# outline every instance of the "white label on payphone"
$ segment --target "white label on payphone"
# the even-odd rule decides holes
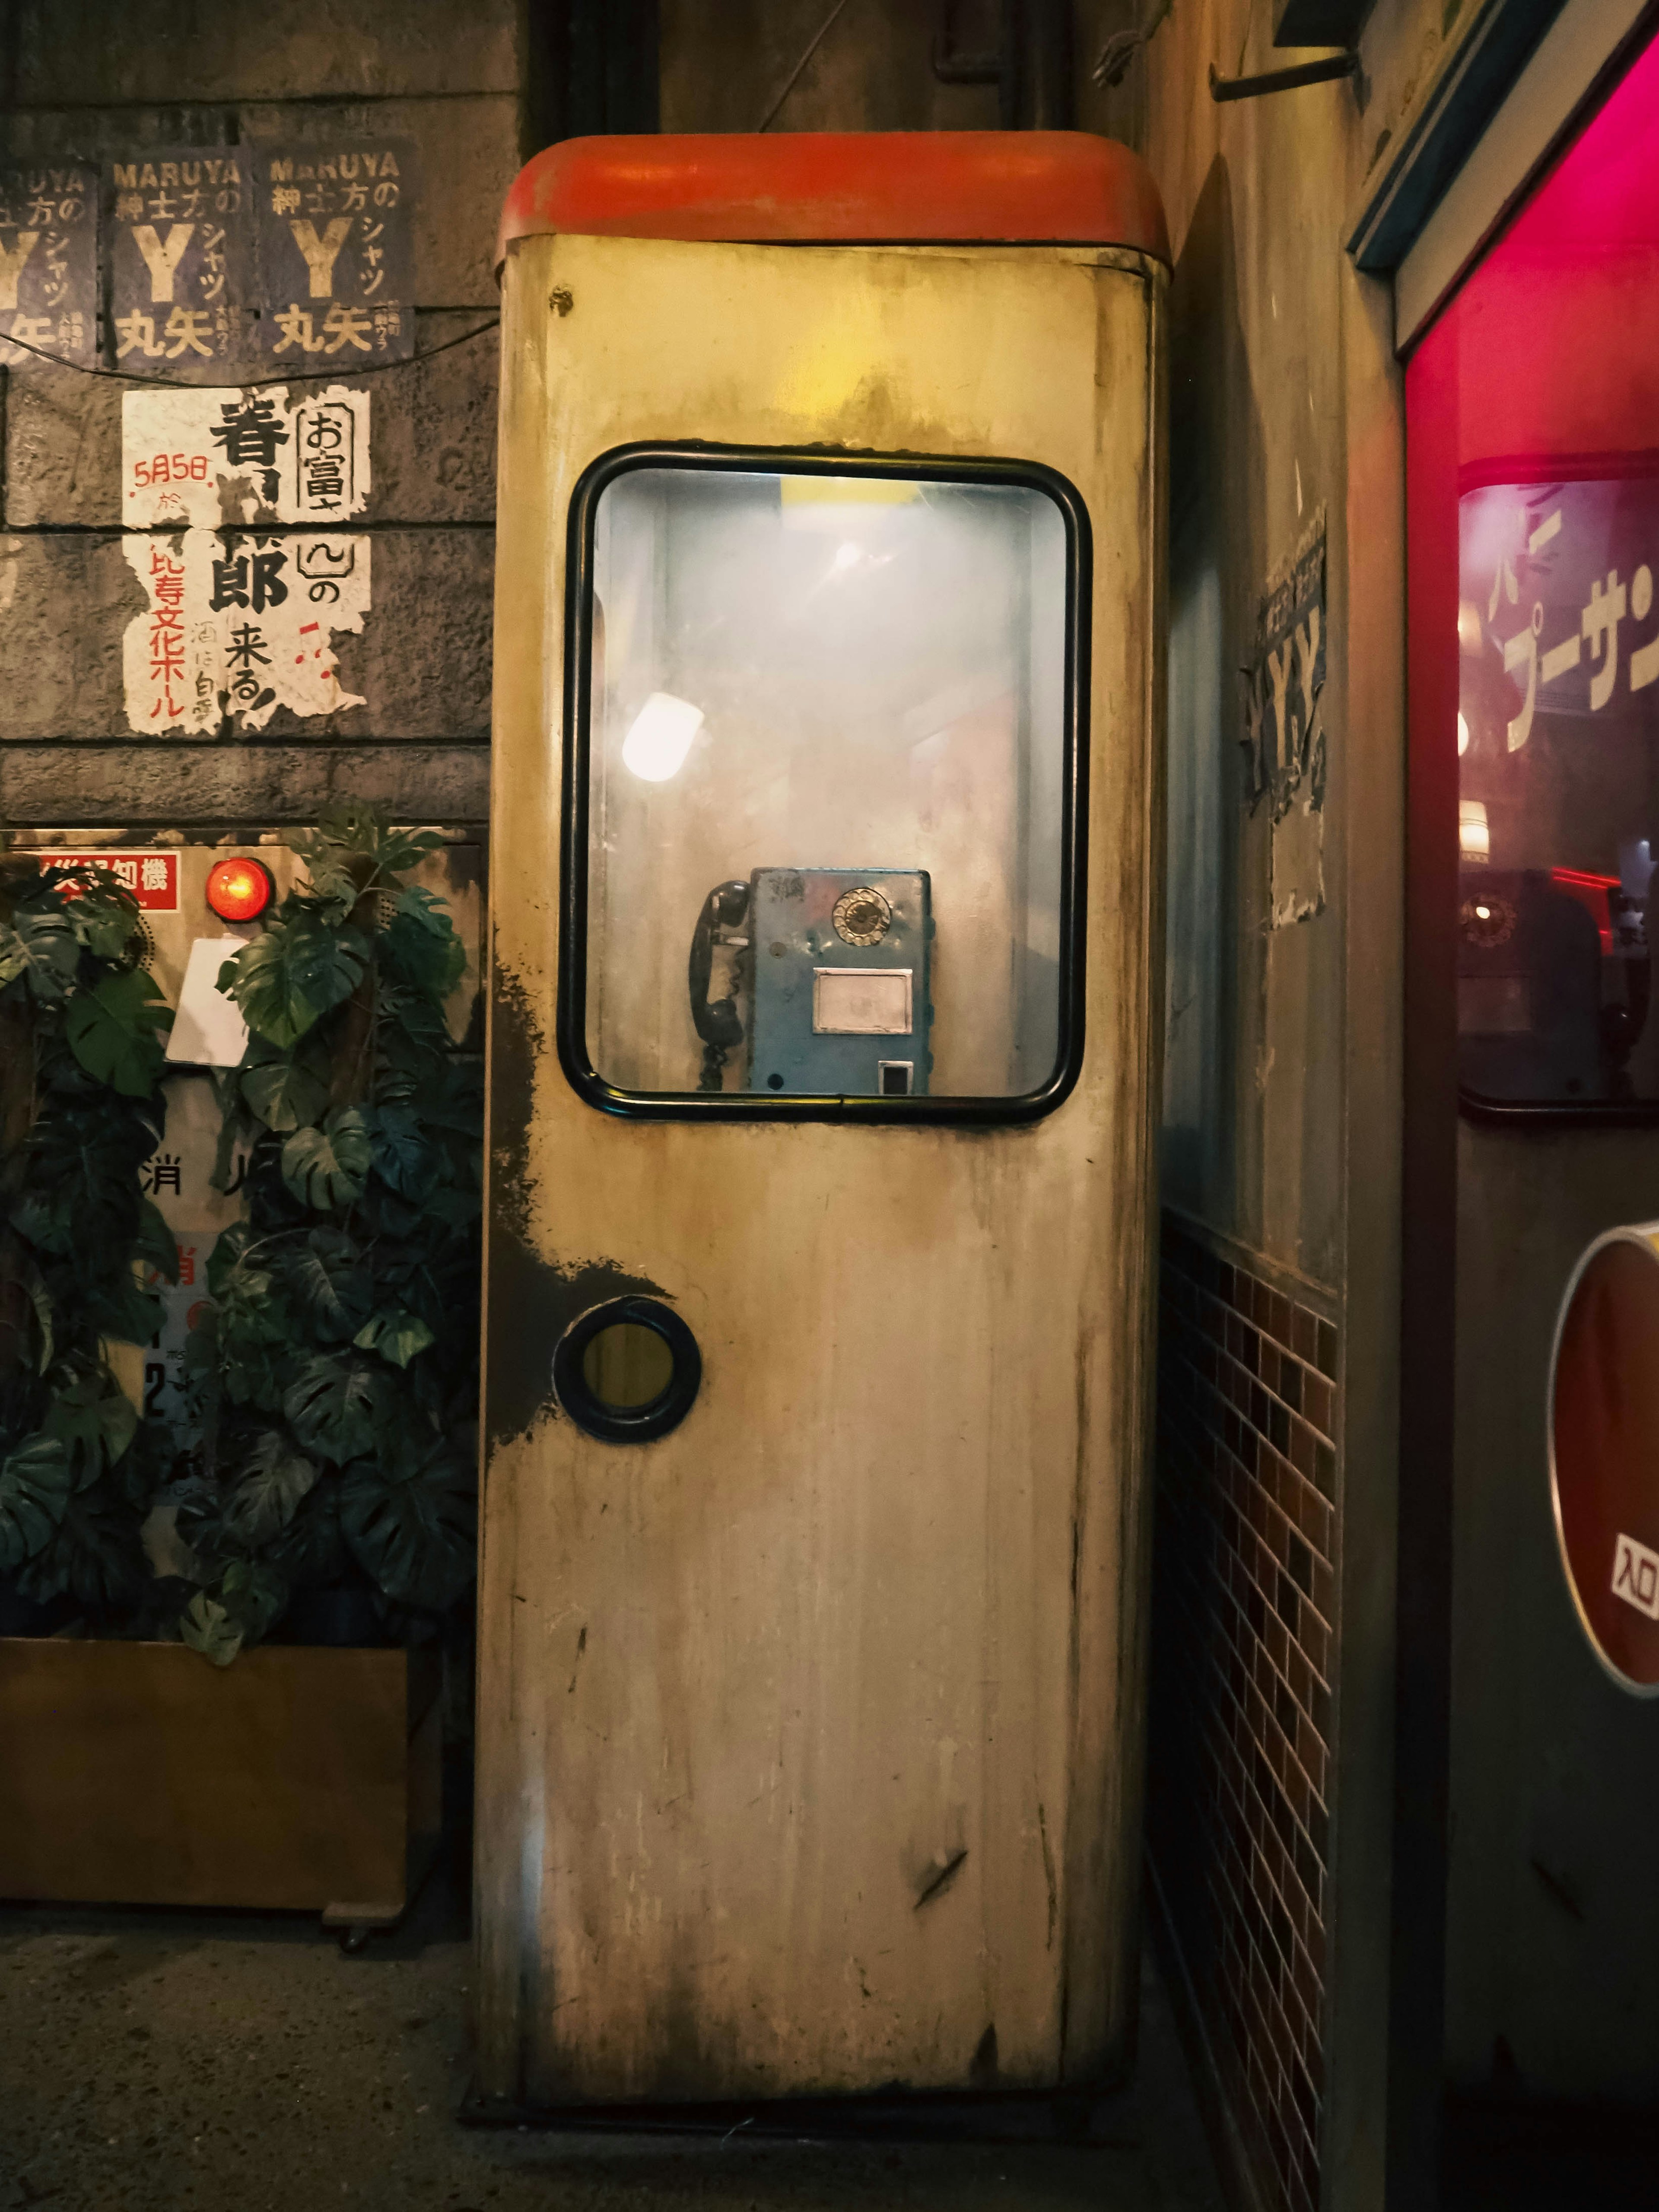
[[[813,1002],[813,1031],[821,1035],[909,1035],[912,1029],[912,970],[860,968],[818,968],[814,970]]]

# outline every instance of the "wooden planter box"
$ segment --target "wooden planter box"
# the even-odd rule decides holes
[[[322,1911],[328,1924],[343,1929],[386,1925],[399,1917],[429,1862],[440,1827],[441,1753],[438,1658],[430,1651],[264,1646],[219,1669],[180,1644],[0,1638],[0,1899]]]

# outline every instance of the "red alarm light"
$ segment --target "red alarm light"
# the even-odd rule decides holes
[[[240,923],[252,921],[265,911],[275,894],[274,880],[269,870],[258,860],[240,856],[222,860],[214,864],[206,878],[205,896],[210,909],[223,921]]]

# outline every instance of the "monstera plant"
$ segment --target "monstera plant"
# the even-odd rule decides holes
[[[147,1341],[160,1324],[160,1301],[140,1287],[143,1272],[176,1273],[174,1239],[141,1185],[139,1171],[161,1133],[164,1037],[173,1018],[140,961],[143,942],[135,900],[106,870],[52,866],[49,855],[0,852],[0,1627],[58,1604],[98,1627],[142,1617],[151,1581],[138,1531],[163,1470],[106,1356],[109,1340]]]
[[[471,1588],[475,1567],[477,1298],[480,1258],[481,1056],[475,1032],[453,1042],[445,1009],[464,971],[464,949],[443,902],[408,878],[441,837],[395,830],[369,811],[342,811],[292,844],[308,875],[219,977],[248,1024],[243,1063],[222,1085],[225,1123],[218,1181],[225,1188],[234,1147],[246,1143],[247,1219],[220,1236],[208,1273],[214,1313],[191,1336],[190,1357],[204,1426],[200,1471],[172,1491],[178,1530],[200,1582],[179,1626],[184,1638],[222,1664],[318,1592],[372,1599],[382,1633],[406,1638],[428,1632]]]

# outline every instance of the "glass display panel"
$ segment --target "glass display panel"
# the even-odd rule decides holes
[[[585,1043],[599,1082],[634,1097],[1017,1099],[1042,1091],[1060,1063],[1068,734],[1068,531],[1060,503],[1032,483],[965,474],[962,480],[709,467],[690,459],[626,467],[604,482],[592,507],[587,684]]]
[[[1460,928],[1458,1016],[1462,1078],[1466,1091],[1493,1101],[1593,1103],[1659,1098],[1659,1029],[1650,1020],[1647,906],[1659,829],[1659,622],[1652,565],[1659,561],[1659,479],[1638,477],[1480,486],[1460,499],[1459,565]]]
[[[1553,162],[1414,348],[1407,372],[1413,787],[1444,824],[1444,860],[1422,838],[1414,866],[1419,915],[1431,896],[1455,929],[1459,1092],[1469,1111],[1641,1119],[1659,1115],[1659,1017],[1652,1008],[1649,903],[1659,824],[1659,45],[1650,43]],[[1455,898],[1423,871],[1450,865],[1452,782],[1457,811]]]

